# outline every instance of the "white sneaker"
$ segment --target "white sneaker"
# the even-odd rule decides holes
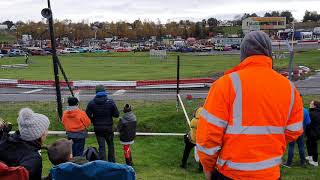
[[[318,167],[318,162],[316,162],[312,160],[311,161],[310,159],[309,164],[314,166],[317,167]]]
[[[306,156],[305,159],[309,161],[312,160],[312,156]]]

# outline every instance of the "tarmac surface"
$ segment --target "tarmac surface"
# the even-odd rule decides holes
[[[55,89],[36,89],[14,88],[0,88],[0,102],[19,102],[42,101],[55,101],[56,97],[55,94]],[[142,100],[153,101],[170,100],[176,99],[176,89],[144,89],[142,90],[113,90],[108,92],[109,96],[115,100]],[[320,95],[320,72],[306,79],[295,82],[296,86],[302,95]],[[209,88],[193,88],[195,89],[181,90],[180,93],[182,98],[188,95],[192,95],[193,98],[206,98]],[[79,90],[79,96],[80,100],[85,102],[91,100],[95,95],[95,90]],[[62,92],[62,97],[65,101],[70,94],[68,90],[64,89]]]

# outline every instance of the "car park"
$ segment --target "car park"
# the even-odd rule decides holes
[[[9,52],[9,57],[20,56],[24,56],[26,53],[23,51],[19,49],[11,49]]]
[[[73,48],[66,48],[60,51],[62,52],[60,53],[64,54],[77,53],[81,53]]]

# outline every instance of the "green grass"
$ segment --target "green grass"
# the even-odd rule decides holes
[[[176,101],[172,100],[160,102],[146,101],[130,101],[129,103],[134,107],[134,111],[137,117],[138,121],[138,125],[137,130],[140,132],[179,132],[183,133],[187,130],[187,126],[182,110],[178,112],[176,110]],[[48,116],[51,122],[50,126],[50,130],[64,130],[63,126],[57,119],[57,114],[55,110],[56,106],[54,102],[0,102],[0,117],[7,121],[11,122],[16,130],[17,128],[17,118],[19,110],[24,107],[28,107],[32,108],[35,112],[44,114]],[[194,100],[193,105],[186,104],[187,111],[189,112],[190,117],[191,117],[193,109],[197,107],[204,100]],[[118,108],[122,115],[121,109],[126,102],[122,101],[116,101]],[[80,105],[82,109],[86,109],[86,103],[83,103]],[[116,117],[114,124],[115,128],[118,120]],[[88,130],[93,130],[92,126]]]
[[[147,53],[135,53],[115,53],[89,54],[65,55],[59,57],[70,80],[146,80],[169,79],[176,79],[176,55],[181,54],[181,61],[180,78],[212,77],[233,67],[239,63],[239,55],[226,55],[204,56],[197,56],[189,54],[171,53],[167,59],[150,59]],[[31,56],[32,63],[28,69],[12,69],[0,70],[0,78],[35,80],[46,80],[53,79],[53,72],[51,56]],[[310,52],[295,53],[295,60],[296,65],[305,65],[310,67],[313,69],[320,69],[320,51],[312,51]],[[0,65],[7,64],[11,64],[24,63],[24,57],[16,57],[12,58],[4,58],[0,61]],[[276,69],[286,68],[288,64],[288,59],[283,59],[281,60],[275,60],[274,65]]]
[[[193,153],[190,154],[187,171],[178,167],[181,160],[184,147],[183,137],[137,137],[133,146],[133,158],[137,175],[137,179],[141,180],[156,179],[162,180],[171,179],[204,179],[203,174],[198,172],[197,168],[197,164],[193,159]],[[183,133],[187,131],[187,126],[182,111],[176,112],[175,105],[175,101],[163,101],[159,102],[145,101],[134,101],[130,102],[134,107],[138,120],[138,130],[152,132],[178,132]],[[43,113],[49,116],[51,124],[50,130],[62,130],[62,126],[56,120],[56,113],[54,110],[55,105],[53,102],[33,103],[28,102],[12,103],[1,103],[0,116],[1,117],[14,123],[16,129],[16,120],[19,109],[26,106],[33,108],[35,112]],[[288,180],[297,179],[316,180],[320,175],[320,171],[310,166],[303,168],[299,168],[299,156],[296,149],[293,169],[282,168],[282,179]],[[124,163],[122,148],[120,144],[117,136],[115,136],[116,161],[120,163]],[[52,166],[49,161],[45,149],[42,153],[43,159],[43,175],[47,175]],[[188,114],[192,115],[192,110],[204,101],[202,100],[195,100],[191,105],[185,103]],[[320,96],[308,96],[303,96],[305,107],[312,100],[320,98]],[[86,146],[93,146],[97,147],[97,143],[94,137],[89,137],[86,142]],[[45,143],[47,146],[60,137],[49,137]],[[118,100],[117,105],[121,107],[124,102]],[[85,104],[81,104],[81,107],[85,107]]]

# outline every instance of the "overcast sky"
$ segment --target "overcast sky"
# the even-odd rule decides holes
[[[194,21],[203,19],[204,18],[215,17],[219,19],[232,19],[237,15],[245,13],[251,13],[255,12],[262,16],[266,11],[279,10],[290,10],[296,19],[302,20],[305,10],[318,11],[320,14],[320,0],[223,0],[138,0],[56,0],[51,0],[51,4],[54,14],[54,19],[70,19],[73,21],[80,21],[85,20],[86,22],[101,21],[116,21],[120,20],[132,22],[136,19],[157,21],[158,17],[162,23],[172,20],[189,19]],[[40,13],[42,8],[46,7],[46,0],[0,0],[0,22],[7,20],[12,20],[14,21],[21,20],[25,21],[32,20],[40,21],[41,17]]]

